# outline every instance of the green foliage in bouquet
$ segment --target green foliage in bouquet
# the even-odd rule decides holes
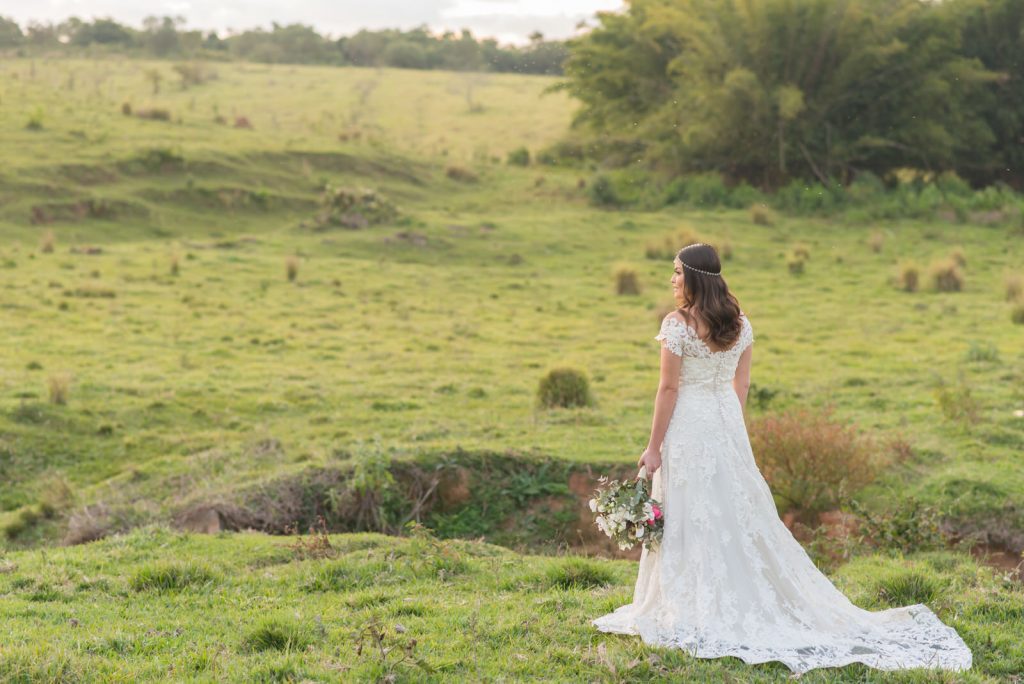
[[[660,502],[652,498],[648,481],[644,475],[645,467],[641,467],[638,477],[631,481],[608,480],[604,475],[598,479],[604,486],[595,490],[595,496],[589,500],[590,510],[598,514],[595,521],[598,527],[623,550],[631,548],[637,543],[643,544],[645,548],[657,548],[663,535],[664,517]]]

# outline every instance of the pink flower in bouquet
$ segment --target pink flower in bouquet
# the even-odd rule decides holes
[[[657,505],[652,506],[653,513],[653,517],[646,521],[650,524],[654,524],[654,522],[662,517],[662,512]]]

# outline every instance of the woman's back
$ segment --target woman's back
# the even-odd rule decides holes
[[[726,383],[731,382],[736,373],[737,365],[741,356],[754,340],[752,327],[745,314],[740,313],[741,327],[739,336],[732,346],[726,349],[715,351],[702,339],[695,328],[686,322],[676,313],[672,312],[663,320],[660,332],[654,339],[662,341],[662,345],[683,359],[680,370],[679,387]]]

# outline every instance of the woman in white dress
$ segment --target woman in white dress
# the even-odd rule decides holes
[[[642,550],[632,602],[590,622],[602,631],[640,636],[647,645],[678,647],[699,658],[735,656],[749,663],[780,661],[797,673],[858,662],[884,670],[921,667],[961,670],[971,668],[972,654],[960,636],[923,604],[875,612],[858,608],[823,575],[781,521],[771,493],[754,460],[743,416],[749,382],[753,337],[752,327],[721,275],[721,263],[713,246],[697,244],[681,249],[674,260],[673,291],[680,308],[665,317],[656,339],[662,342],[660,376],[650,441],[639,461],[652,476],[652,496],[663,503],[665,526],[660,548]]]

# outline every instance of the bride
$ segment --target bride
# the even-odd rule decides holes
[[[698,243],[681,249],[674,260],[673,293],[682,306],[665,317],[656,339],[661,341],[660,384],[655,404],[651,439],[639,462],[652,475],[652,496],[663,503],[665,527],[659,548],[642,550],[632,602],[591,621],[600,631],[641,636],[645,644],[680,648],[701,659],[733,655],[749,663],[780,661],[797,673],[858,662],[884,670],[924,667],[959,670],[971,668],[972,653],[956,631],[945,624],[924,604],[873,612],[858,608],[823,575],[780,520],[770,490],[755,464],[743,416],[750,375],[753,329],[721,275],[720,259],[712,246]]]

